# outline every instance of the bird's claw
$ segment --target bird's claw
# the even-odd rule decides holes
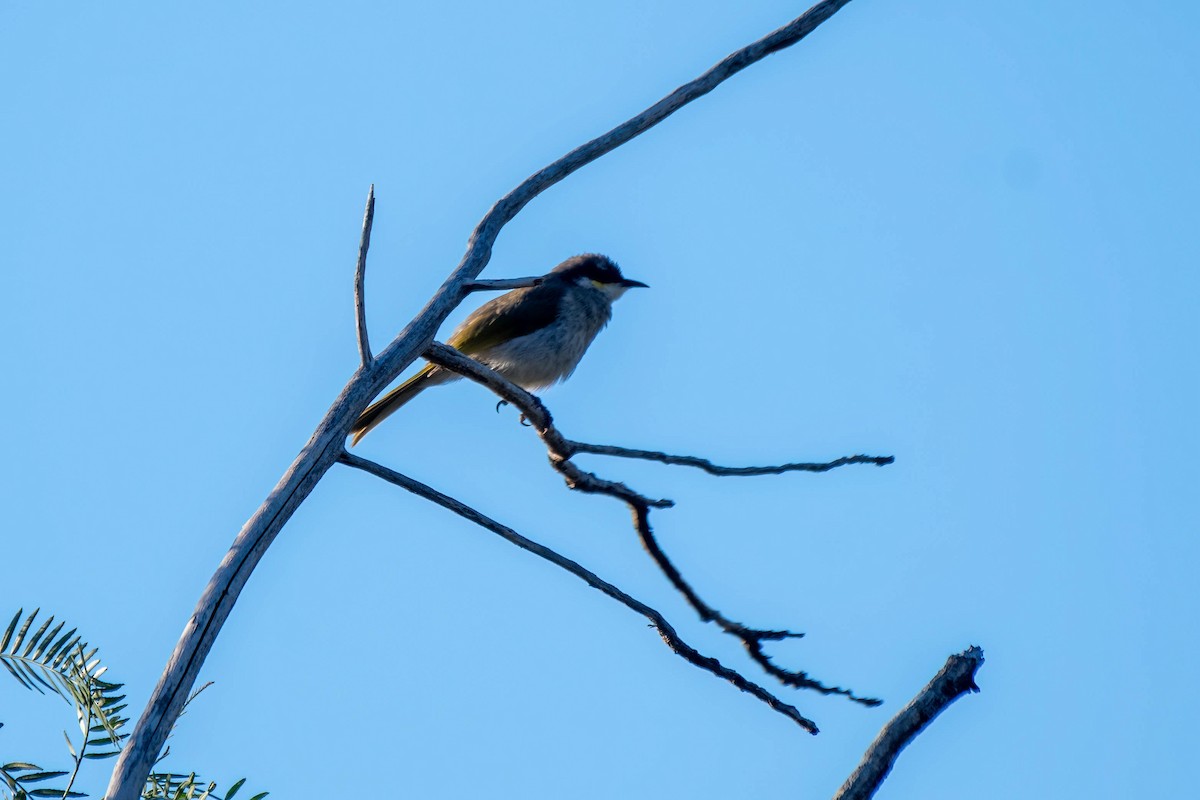
[[[496,413],[500,412],[501,407],[510,405],[509,401],[502,399],[496,403]],[[520,416],[520,424],[527,427],[531,425],[523,412]]]

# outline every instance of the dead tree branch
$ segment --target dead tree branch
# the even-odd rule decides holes
[[[374,183],[370,188],[364,215],[354,282],[354,298],[357,340],[361,365],[365,368],[371,365],[373,358],[370,347],[366,322],[365,299],[365,271],[367,254],[369,247],[374,215],[375,201]]]
[[[803,634],[782,630],[762,630],[749,627],[728,618],[702,599],[667,556],[653,534],[649,521],[649,509],[671,507],[671,500],[652,500],[622,483],[608,480],[581,469],[570,460],[575,453],[605,450],[607,446],[588,446],[590,450],[578,450],[578,443],[566,438],[553,423],[552,415],[540,399],[512,383],[494,370],[440,342],[433,342],[425,353],[425,357],[438,366],[458,373],[479,383],[518,408],[548,449],[551,465],[562,475],[571,489],[587,493],[607,495],[624,501],[631,510],[634,527],[644,548],[677,591],[681,593],[703,621],[715,623],[723,631],[739,639],[750,657],[765,671],[787,686],[813,690],[823,694],[841,695],[866,706],[878,706],[882,700],[859,696],[850,689],[828,686],[800,671],[785,670],[774,664],[763,648],[764,642],[803,637]],[[850,463],[884,464],[893,462],[893,457],[854,456],[823,464],[785,465],[810,467],[809,471],[821,472]],[[653,460],[681,460],[692,466],[711,463],[703,459],[675,456],[622,448],[611,448],[618,454],[643,454],[664,456]],[[769,472],[787,471],[780,467],[752,468]]]
[[[509,542],[573,574],[591,586],[649,620],[669,648],[690,663],[707,671],[756,697],[774,710],[793,720],[811,734],[818,734],[818,727],[795,708],[776,697],[764,688],[748,680],[738,672],[722,665],[717,659],[702,655],[682,639],[661,613],[626,593],[576,562],[522,535],[456,499],[396,471],[346,451],[339,460],[344,464],[367,472],[439,505],[500,536]]]
[[[933,719],[963,694],[980,691],[975,681],[975,674],[984,661],[983,651],[978,646],[972,646],[962,653],[951,656],[939,672],[904,709],[885,725],[865,754],[861,763],[835,796],[833,800],[870,800],[889,773],[899,754]]]
[[[577,454],[590,454],[652,461],[670,465],[690,466],[716,476],[754,476],[773,475],[796,471],[813,472],[824,472],[849,464],[872,464],[878,466],[885,466],[894,463],[894,456],[883,457],[860,455],[842,457],[829,462],[797,462],[778,465],[734,467],[717,465],[703,458],[608,445],[592,444],[568,440],[571,450]]]
[[[425,306],[375,359],[364,363],[354,373],[280,481],[240,531],[208,583],[114,768],[106,794],[108,800],[136,800],[171,728],[178,717],[209,651],[257,564],[289,519],[343,452],[347,432],[366,406],[429,346],[442,323],[469,293],[466,286],[475,281],[488,263],[495,240],[504,226],[539,194],[591,162],[642,133],[750,65],[803,39],[850,1],[822,0],[790,23],[733,54],[634,117],[576,149],[525,180],[490,209],[473,230],[461,262]]]

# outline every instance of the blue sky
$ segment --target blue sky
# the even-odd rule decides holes
[[[288,526],[251,580],[203,671],[214,685],[180,723],[172,765],[296,797],[364,790],[424,797],[829,796],[880,728],[956,650],[984,647],[983,694],[960,701],[902,755],[880,798],[1182,796],[1194,783],[1185,758],[1200,703],[1192,686],[1197,650],[1197,348],[1198,16],[1194,3],[857,2],[796,47],[772,57],[539,198],[501,234],[487,277],[536,274],[578,251],[604,251],[652,289],[629,294],[573,379],[545,396],[565,434],[579,439],[692,453],[735,464],[894,453],[895,466],[742,480],[592,458],[586,466],[679,505],[653,517],[661,542],[705,597],[735,619],[809,633],[773,650],[781,663],[886,699],[880,710],[779,689],[823,728],[817,738],[671,654],[637,616],[489,534],[365,475],[335,468]],[[717,2],[390,4],[4,4],[0,9],[4,146],[0,155],[0,349],[8,378],[0,491],[4,573],[0,610],[40,606],[81,626],[140,709],[212,569],[304,442],[356,364],[350,288],[363,200],[372,181],[379,197],[368,277],[369,325],[377,349],[409,319],[458,261],[474,222],[520,179],[804,10],[766,0],[740,8]],[[663,611],[691,643],[757,678],[734,644],[699,624],[639,550],[622,506],[565,490],[533,435],[480,389],[463,383],[429,392],[369,436],[357,450],[448,492],[587,565]],[[0,758],[63,764],[70,709],[0,681]],[[84,776],[98,790],[110,763]]]

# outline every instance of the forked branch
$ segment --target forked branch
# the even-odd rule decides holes
[[[765,642],[804,636],[787,630],[767,630],[751,628],[726,617],[702,599],[667,556],[653,534],[649,521],[649,509],[671,507],[671,500],[652,500],[624,484],[602,478],[575,465],[570,459],[578,452],[594,452],[639,458],[658,456],[650,459],[667,463],[706,464],[714,474],[772,474],[803,468],[809,471],[820,472],[849,464],[861,463],[882,465],[892,463],[893,457],[855,456],[821,464],[792,464],[773,467],[751,467],[733,471],[729,468],[716,467],[705,459],[598,445],[583,445],[566,438],[554,425],[552,416],[540,399],[512,383],[495,371],[443,343],[433,342],[424,355],[437,366],[453,371],[487,387],[504,400],[516,406],[547,447],[552,467],[563,475],[570,488],[587,493],[607,495],[624,501],[631,510],[634,527],[644,548],[677,591],[681,593],[703,621],[713,623],[741,641],[749,656],[769,674],[788,686],[814,690],[820,693],[841,695],[866,706],[877,706],[882,702],[875,698],[861,697],[849,689],[828,686],[800,671],[785,670],[774,664],[762,648]]]
[[[576,562],[522,535],[456,499],[394,470],[346,451],[341,456],[341,463],[367,472],[439,505],[500,536],[509,542],[565,570],[649,620],[669,648],[687,661],[721,678],[765,703],[774,710],[793,720],[811,734],[818,733],[817,726],[794,707],[784,702],[760,686],[748,680],[738,672],[722,665],[717,659],[703,655],[685,642],[661,613],[618,588]]]

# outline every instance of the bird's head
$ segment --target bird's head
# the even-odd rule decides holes
[[[602,292],[612,301],[617,299],[629,289],[637,287],[646,288],[647,284],[635,280],[624,278],[616,263],[606,256],[595,254],[585,254],[572,257],[559,264],[551,271],[551,275],[557,275],[559,279],[577,286],[595,289]]]

